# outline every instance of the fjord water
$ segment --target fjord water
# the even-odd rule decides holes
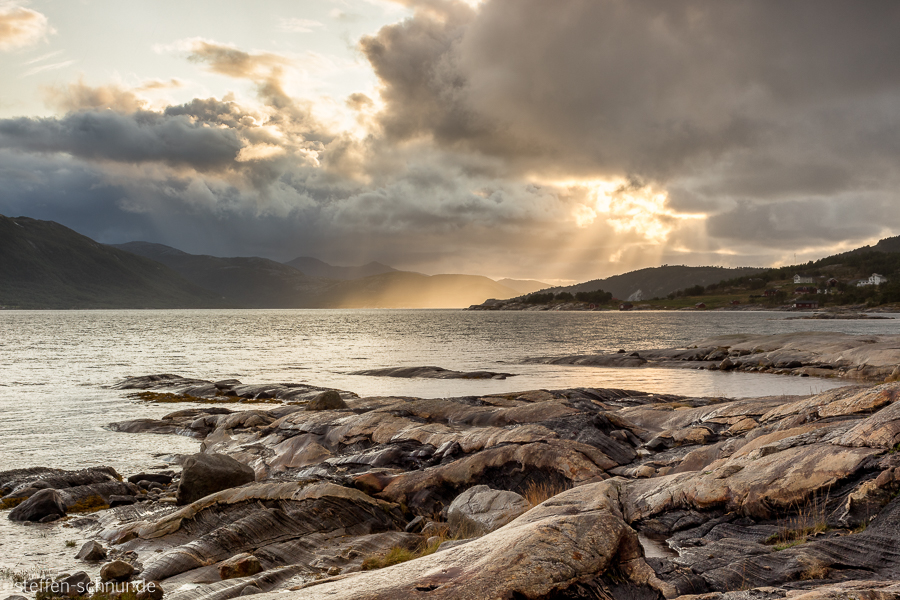
[[[808,394],[843,383],[824,379],[669,369],[621,369],[519,364],[523,358],[679,346],[708,336],[732,333],[774,333],[812,330],[870,334],[900,333],[900,320],[817,321],[784,319],[794,314],[765,312],[480,312],[452,310],[169,310],[157,311],[0,311],[0,469],[30,466],[76,468],[105,463],[126,472],[161,464],[168,455],[196,451],[198,442],[183,437],[113,433],[103,427],[109,422],[144,417],[157,417],[191,405],[147,405],[108,387],[130,375],[169,373],[214,380],[236,378],[246,383],[296,382],[349,390],[360,394],[441,397],[581,386],[611,387],[700,396],[744,397],[777,394]],[[451,369],[503,371],[517,375],[504,380],[416,380],[348,375],[353,371],[383,367],[433,365]]]

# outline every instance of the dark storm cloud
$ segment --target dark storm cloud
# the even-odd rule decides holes
[[[61,118],[20,118],[0,120],[0,146],[35,153],[65,153],[90,160],[101,160],[130,163],[160,162],[175,166],[184,165],[199,169],[213,169],[226,167],[234,160],[242,145],[234,131],[227,129],[213,128],[180,115],[170,116],[141,111],[126,115],[109,110],[100,112],[90,111],[71,113]]]
[[[888,1],[874,3],[749,1],[724,3],[603,0],[574,0],[550,3],[539,0],[490,0],[477,13],[461,2],[447,2],[439,19],[429,10],[362,40],[361,47],[385,85],[382,121],[387,133],[400,139],[428,133],[443,143],[465,142],[478,150],[511,156],[540,154],[542,159],[556,164],[574,162],[583,168],[661,176],[675,174],[693,161],[707,162],[731,150],[767,145],[780,138],[803,134],[806,111],[831,104],[830,110],[812,116],[817,126],[833,127],[830,118],[851,119],[843,125],[862,130],[871,123],[852,109],[859,97],[898,93],[900,62],[892,59],[900,52],[900,5]]]

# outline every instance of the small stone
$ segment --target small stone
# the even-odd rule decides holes
[[[455,498],[448,509],[448,521],[459,530],[474,530],[481,534],[493,531],[505,525],[527,511],[529,506],[525,498],[514,492],[502,490],[494,490],[485,485],[478,485],[470,488]]]
[[[447,528],[447,524],[434,521],[428,521],[423,527],[420,533],[425,536],[435,536],[446,532]]]
[[[112,508],[117,506],[121,506],[134,504],[136,500],[134,496],[115,495],[111,495],[109,498],[109,507]]]
[[[652,478],[656,473],[656,469],[651,466],[647,465],[642,465],[635,468],[634,471],[634,478]]]
[[[341,569],[340,568],[336,566],[332,566],[327,570],[327,574],[330,576],[336,576],[340,574],[341,573]]]
[[[137,600],[162,600],[164,595],[164,591],[159,581],[152,581],[150,582],[146,582],[140,589],[137,595]]]
[[[45,516],[37,521],[39,523],[48,523],[53,522],[58,520],[62,517],[61,516],[57,514],[50,514]]]
[[[404,531],[408,533],[416,533],[420,532],[423,528],[425,524],[425,518],[420,515],[412,519],[405,527]]]
[[[118,545],[126,543],[135,539],[138,537],[137,533],[133,531],[128,531],[117,538],[113,543],[114,545]]]
[[[247,596],[262,593],[262,590],[258,586],[254,585],[248,585],[241,590],[239,596]]]
[[[127,481],[131,483],[140,484],[141,481],[153,482],[163,484],[168,484],[172,482],[174,476],[170,473],[140,473],[129,477],[128,477]]]

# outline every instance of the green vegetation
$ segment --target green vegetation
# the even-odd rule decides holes
[[[709,306],[708,297],[715,303],[720,295],[770,306],[783,305],[791,298],[817,301],[819,306],[834,305],[838,306],[864,304],[871,306],[900,303],[900,236],[880,241],[875,248],[867,247],[800,265],[787,266],[727,280],[705,286],[696,285],[668,294],[668,299],[689,298],[695,302],[701,300]],[[828,290],[835,293],[794,296],[794,290],[801,285],[821,288],[832,277],[838,282]],[[879,273],[887,278],[887,283],[876,286],[857,286],[851,281],[868,278],[872,273]],[[796,273],[813,277],[817,283],[795,285],[792,278]],[[761,292],[767,289],[774,290],[774,296],[766,297]]]
[[[779,551],[805,543],[808,537],[829,530],[826,521],[826,507],[828,496],[823,497],[815,496],[804,505],[798,508],[796,514],[784,520],[777,533],[770,536],[765,540],[766,544],[774,545],[774,550]]]
[[[72,540],[66,540],[65,542],[65,546],[68,548],[75,547],[76,545],[76,541]]]
[[[451,531],[449,525],[443,524],[426,542],[413,549],[397,546],[391,548],[385,553],[365,558],[360,566],[364,570],[375,570],[429,555],[435,553],[441,544],[446,541],[465,539],[476,536],[478,532],[464,531]]]
[[[555,294],[551,292],[539,293],[534,293],[526,296],[521,300],[528,304],[541,305],[545,305],[557,303],[580,302],[588,304],[603,305],[611,303],[613,299],[612,294],[599,289],[590,292],[581,291],[574,294],[566,291],[560,292]]]
[[[592,303],[598,305],[610,304],[613,300],[613,295],[609,292],[598,289],[598,290],[587,292],[580,291],[575,294],[574,299],[581,302]]]
[[[363,560],[361,567],[364,570],[372,570],[379,569],[423,557],[435,553],[442,542],[452,538],[438,534],[430,544],[424,544],[418,548],[413,550],[398,546],[393,547],[384,554],[368,557]]]
[[[557,293],[566,291],[576,295],[580,292],[590,292],[594,290],[604,290],[619,300],[624,300],[637,290],[641,290],[642,298],[664,297],[671,292],[691,286],[700,285],[704,286],[727,279],[745,276],[751,276],[764,270],[759,268],[730,268],[710,266],[696,267],[681,265],[663,265],[659,267],[647,268],[609,277],[560,288],[552,288],[543,292]]]
[[[426,554],[396,546],[384,554],[376,556],[368,557],[362,562],[362,570],[371,570],[383,568],[418,558]],[[431,552],[433,553],[436,549]]]

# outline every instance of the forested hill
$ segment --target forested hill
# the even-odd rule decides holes
[[[664,265],[659,267],[646,268],[602,279],[598,279],[570,286],[555,287],[543,291],[555,293],[568,292],[574,294],[578,292],[588,292],[600,289],[610,293],[616,298],[623,300],[631,299],[636,300],[663,297],[672,292],[686,287],[699,285],[706,286],[726,279],[752,275],[759,272],[763,269],[755,268],[697,267]]]

